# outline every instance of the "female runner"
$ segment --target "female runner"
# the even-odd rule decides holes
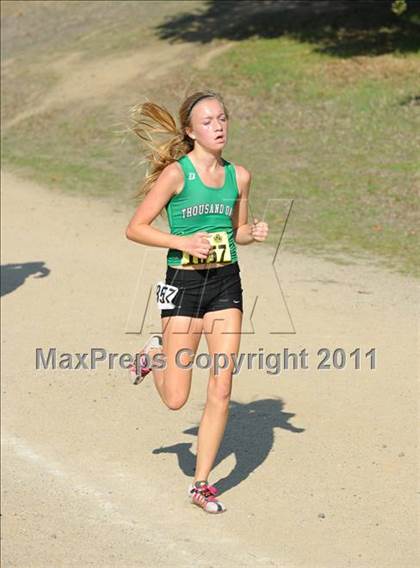
[[[218,490],[207,481],[223,437],[227,420],[232,386],[233,354],[238,355],[243,311],[242,288],[236,246],[266,240],[268,225],[255,219],[253,223],[248,223],[248,203],[251,175],[247,169],[221,158],[228,137],[228,111],[221,96],[216,92],[208,90],[194,93],[185,99],[179,110],[180,129],[167,109],[150,102],[139,105],[133,115],[134,131],[153,151],[148,157],[150,167],[140,192],[144,197],[134,214],[126,230],[126,238],[145,245],[168,248],[166,278],[157,285],[157,302],[161,311],[162,337],[154,335],[146,342],[131,369],[135,383],[140,382],[151,371],[158,394],[169,409],[178,410],[187,402],[191,386],[192,366],[202,333],[205,334],[211,362],[218,353],[220,363],[216,375],[213,363],[210,369],[206,404],[199,428],[195,477],[188,489],[189,500],[209,513],[221,513],[227,509],[217,496]],[[165,207],[167,213],[170,233],[153,228],[152,223]],[[170,141],[159,145],[154,142],[153,133],[170,134]],[[162,355],[165,361],[164,368],[156,362],[162,363]]]

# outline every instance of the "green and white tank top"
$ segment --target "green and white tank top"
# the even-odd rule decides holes
[[[233,235],[232,218],[234,206],[239,194],[234,165],[222,158],[225,172],[225,178],[224,185],[220,188],[216,188],[205,185],[201,180],[198,173],[188,155],[184,155],[178,161],[184,171],[184,185],[180,193],[173,196],[165,206],[171,234],[180,235],[190,235],[200,231],[205,231],[212,234],[210,240],[212,247],[207,259],[201,259],[176,249],[169,249],[167,255],[167,263],[172,266],[188,264],[207,264],[211,262],[237,262],[237,250]]]

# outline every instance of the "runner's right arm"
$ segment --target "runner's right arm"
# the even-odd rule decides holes
[[[202,232],[189,236],[174,235],[155,228],[151,224],[156,218],[171,198],[184,185],[184,178],[183,173],[177,163],[173,162],[164,168],[152,187],[136,210],[126,229],[125,235],[128,239],[141,244],[164,248],[171,248],[187,252],[200,258],[206,258],[210,249],[209,241],[204,236],[208,233]]]

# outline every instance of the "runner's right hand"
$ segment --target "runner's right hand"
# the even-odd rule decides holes
[[[194,256],[202,259],[206,259],[208,255],[211,248],[210,241],[205,237],[210,237],[212,233],[202,232],[198,232],[192,235],[183,237],[185,239],[184,244],[182,250]]]

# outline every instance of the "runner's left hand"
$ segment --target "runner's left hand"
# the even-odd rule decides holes
[[[268,226],[266,222],[260,221],[256,218],[254,218],[254,220],[252,224],[251,225],[251,235],[255,241],[256,241],[260,242],[265,240],[268,234]]]

